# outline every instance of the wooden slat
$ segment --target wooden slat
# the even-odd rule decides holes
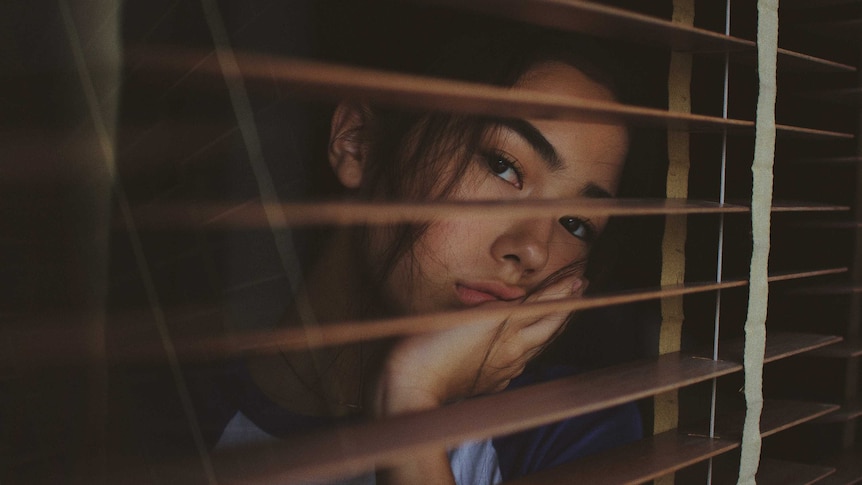
[[[809,352],[841,342],[842,337],[838,336],[789,332],[769,332],[767,336],[766,353],[764,363],[782,359],[802,353]],[[729,341],[721,341],[719,348],[719,359],[737,362],[743,362],[744,339],[736,339]]]
[[[810,55],[781,48],[777,49],[779,57],[779,69],[784,70],[817,71],[848,72],[854,72],[857,70],[855,66],[825,59]]]
[[[780,201],[773,201],[772,206],[772,212],[823,212],[844,211],[848,211],[849,207],[847,206],[831,204],[811,203]]]
[[[862,481],[862,446],[857,446],[847,450],[839,455],[821,462],[823,465],[835,467],[837,472],[818,483],[821,485],[850,485]]]
[[[778,69],[782,72],[791,72],[807,74],[822,72],[856,72],[856,67],[852,65],[828,60],[814,56],[781,48],[778,48]],[[733,51],[729,52],[729,61],[739,64],[746,65],[756,68],[757,64],[756,52],[753,50],[746,50],[742,51]]]
[[[285,328],[246,332],[229,336],[208,335],[174,336],[174,344],[178,355],[186,361],[236,355],[248,352],[265,353],[280,350],[296,350],[322,346],[331,346],[446,329],[478,319],[496,318],[501,321],[512,315],[537,315],[620,304],[671,296],[744,286],[746,280],[727,280],[721,283],[691,283],[660,288],[524,304],[508,308],[474,308],[458,311],[442,312],[375,320],[332,323],[317,328],[313,339],[303,329]],[[28,321],[0,327],[0,339],[15,344],[10,346],[15,352],[7,357],[19,365],[33,367],[74,364],[86,359],[80,348],[80,335],[62,323],[62,316],[49,316],[37,321]],[[134,315],[111,315],[116,324],[112,326],[111,348],[115,352],[111,360],[119,362],[147,362],[159,358],[163,352],[160,342],[148,340],[139,327],[149,325],[146,316]],[[195,308],[190,310],[173,310],[173,314],[197,313],[207,310]]]
[[[676,50],[689,51],[713,51],[750,50],[755,46],[753,42],[643,14],[594,2],[574,0],[474,0],[466,3],[455,0],[423,0],[423,3],[438,4],[467,9],[529,22],[539,25],[604,37],[657,45],[666,45]]]
[[[204,155],[207,149],[237,133],[236,127],[207,121],[182,122],[175,120],[159,122],[149,126],[131,126],[126,124],[119,128],[124,139],[132,140],[121,147],[124,152],[117,155],[124,159],[124,176],[133,180],[137,172],[167,163],[181,165]],[[67,152],[80,152],[86,142],[82,140],[63,141],[69,136],[65,133],[30,129],[10,129],[0,134],[0,143],[7,151],[9,160],[27,160],[34,163],[14,164],[0,168],[2,180],[9,183],[25,183],[31,186],[46,185],[72,179],[75,175],[74,168],[57,159],[55,146],[61,143]],[[831,158],[787,160],[792,163],[862,163],[862,157],[833,157]],[[846,133],[835,133],[838,138],[847,137]],[[168,150],[172,157],[164,157],[164,150]],[[817,132],[829,136],[830,132]]]
[[[514,90],[503,87],[404,74],[290,58],[281,58],[243,52],[236,57],[243,77],[249,87],[276,84],[280,90],[332,100],[355,99],[376,103],[424,110],[441,111],[501,117],[519,117],[533,119],[574,119],[599,122],[618,122],[625,120],[632,123],[666,127],[674,130],[727,131],[753,134],[754,121],[741,120],[664,110],[526,90]],[[176,48],[131,49],[127,55],[129,62],[149,71],[153,77],[158,73],[171,73],[175,76],[203,82],[223,74],[213,52],[185,51]],[[781,125],[777,125],[778,132],[786,134],[832,138],[853,138],[852,134]]]
[[[761,420],[761,437],[767,437],[800,424],[811,421],[835,411],[840,407],[834,404],[830,404],[796,401],[774,400],[765,400]],[[716,435],[725,439],[741,439],[743,426],[745,418],[745,411],[717,416],[715,425],[716,429]]]
[[[451,219],[470,220],[504,219],[534,217],[559,217],[574,213],[586,217],[609,216],[635,216],[734,213],[750,212],[749,208],[741,205],[682,199],[598,199],[581,198],[564,200],[476,201],[384,202],[336,201],[268,204],[256,200],[238,204],[210,203],[152,203],[133,207],[132,211],[136,226],[141,229],[159,229],[170,230],[196,228],[221,229],[241,229],[275,227],[268,214],[278,213],[278,217],[286,226],[384,224],[420,222]],[[789,203],[777,201],[773,205],[773,212],[827,212],[848,210],[848,206],[807,203]],[[124,221],[118,218],[116,225],[123,225]]]
[[[741,433],[740,419],[735,416],[716,423],[728,424],[730,429],[717,427],[719,438],[712,439],[701,434],[689,434],[678,431],[669,431],[627,446],[596,455],[512,481],[507,485],[544,484],[548,483],[561,484],[634,485],[662,476],[738,447]],[[760,428],[763,437],[814,418],[835,407],[808,403],[793,403],[765,401]]]
[[[831,467],[778,460],[763,457],[760,461],[755,483],[762,485],[809,485],[815,483],[836,472],[835,468]],[[734,467],[730,469],[714,467],[712,483],[716,485],[732,485],[737,483],[738,475],[738,462],[733,462]]]
[[[793,135],[797,137],[825,138],[844,139],[854,139],[855,135],[851,133],[840,132],[803,127],[781,124],[776,124],[776,129],[779,135],[789,136]]]
[[[533,217],[559,217],[573,212],[586,217],[624,215],[639,215],[734,213],[747,212],[748,208],[738,205],[720,204],[708,201],[692,201],[677,199],[596,199],[580,198],[567,200],[478,201],[381,202],[337,201],[297,203],[265,204],[255,200],[240,204],[201,203],[193,204],[150,204],[133,207],[133,213],[136,225],[142,228],[163,228],[167,229],[204,226],[211,228],[247,228],[270,227],[267,211],[279,211],[287,226],[407,223],[446,219],[473,219]]]
[[[247,332],[230,336],[212,335],[199,335],[174,337],[174,344],[177,354],[184,360],[210,359],[231,356],[250,352],[263,353],[331,346],[425,332],[439,331],[480,319],[496,318],[501,321],[513,315],[533,316],[566,311],[573,311],[744,286],[748,281],[727,279],[720,283],[712,282],[690,283],[643,290],[522,304],[505,308],[478,307],[459,311],[434,313],[375,320],[333,323],[317,327],[312,339],[304,329],[286,328]],[[87,360],[79,341],[81,336],[61,323],[62,318],[54,317],[42,322],[33,321],[0,327],[0,336],[15,353],[6,357],[18,365],[34,367],[75,364]],[[113,315],[111,342],[112,362],[149,362],[162,357],[163,350],[160,342],[147,340],[140,328],[148,324],[145,317]],[[793,278],[806,278],[846,272],[848,268],[836,268],[824,270],[771,275],[770,281],[781,281]],[[211,313],[213,309],[203,308],[171,311],[178,316],[190,314],[203,315]],[[817,346],[819,341],[812,338],[811,342],[802,338],[793,341]],[[117,321],[131,321],[123,330]]]
[[[782,8],[803,9],[827,6],[843,5],[862,4],[862,0],[782,0],[781,6]]]
[[[423,0],[424,2],[452,6],[529,22],[542,26],[574,31],[609,38],[620,39],[641,44],[667,45],[676,50],[711,52],[754,52],[756,46],[753,41],[732,37],[719,33],[593,2],[576,0],[473,0],[466,2],[455,0]],[[783,49],[779,49],[779,67],[789,63],[793,67],[821,70],[853,72],[855,67]]]
[[[760,463],[760,467],[756,476],[756,482],[762,485],[811,485],[837,472],[835,468],[815,465],[763,458]]]
[[[286,482],[313,474],[324,478],[395,463],[400,459],[430,449],[453,446],[463,441],[511,433],[620,404],[706,380],[740,370],[740,365],[675,353],[643,361],[591,372],[564,379],[469,400],[434,410],[329,430],[264,449],[251,449],[217,458],[217,467],[220,477],[227,479],[242,477],[244,484]]]
[[[255,333],[249,333],[226,340],[222,338],[200,338],[189,341],[176,342],[177,350],[185,355],[230,355],[243,352],[264,352],[276,350],[300,350],[315,346],[326,346],[378,339],[395,336],[443,330],[479,319],[496,318],[502,320],[514,316],[537,316],[549,313],[580,310],[653,299],[744,286],[748,280],[728,280],[718,283],[690,283],[651,290],[600,295],[582,298],[572,298],[524,304],[509,308],[486,308],[480,307],[454,312],[445,312],[361,322],[347,322],[321,326],[311,340],[305,330],[291,328]],[[846,267],[828,270],[772,275],[770,281],[820,276],[846,271]],[[126,351],[127,357],[134,357],[136,349],[144,348],[139,345]]]
[[[698,435],[688,435],[671,430],[627,446],[571,463],[507,482],[506,485],[582,484],[609,485],[635,485],[657,478],[737,448],[740,444],[733,440],[713,439]]]
[[[848,340],[816,350],[811,355],[820,357],[845,359],[862,356],[862,342],[855,340]]]
[[[803,272],[774,273],[768,277],[768,282],[774,282],[791,280],[796,279],[839,274],[847,272],[848,268],[830,268],[832,269],[815,270]]]
[[[851,402],[840,405],[842,406],[835,411],[814,421],[816,424],[839,423],[858,419],[862,414],[862,405],[858,402]]]
[[[625,119],[629,121],[681,129],[717,130],[734,128],[752,131],[754,122],[683,113],[670,113],[664,110],[624,105],[617,103],[524,90],[515,91],[509,88],[459,81],[449,80],[291,58],[275,57],[249,53],[236,53],[244,80],[252,87],[276,83],[280,89],[331,100],[358,99],[374,103],[426,110],[466,113],[490,116],[541,119],[567,118],[603,121]],[[130,50],[127,54],[130,62],[154,75],[160,73],[201,81],[224,76],[213,52],[148,47]]]
[[[862,163],[862,157],[858,156],[848,156],[846,157],[833,157],[811,158],[789,160],[790,162],[797,163],[828,164],[853,164]]]

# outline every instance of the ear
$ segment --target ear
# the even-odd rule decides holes
[[[371,111],[366,105],[351,103],[341,103],[336,109],[332,118],[329,149],[329,161],[334,172],[343,186],[349,189],[358,189],[362,181],[367,159],[368,143],[366,136],[368,126],[371,120]]]

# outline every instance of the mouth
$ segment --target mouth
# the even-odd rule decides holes
[[[467,306],[474,306],[493,301],[512,301],[521,299],[526,295],[523,289],[494,282],[472,282],[470,283],[457,283],[455,286],[456,294],[461,303]]]

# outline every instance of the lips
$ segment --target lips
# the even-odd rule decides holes
[[[492,301],[510,301],[519,299],[525,297],[525,291],[520,288],[494,282],[469,282],[469,283],[456,283],[456,294],[459,300],[464,304],[468,306],[473,306]]]

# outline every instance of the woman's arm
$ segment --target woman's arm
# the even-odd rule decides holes
[[[382,470],[378,474],[378,482],[384,485],[417,484],[454,485],[455,481],[449,462],[446,450],[442,449],[416,454],[396,466]],[[437,408],[442,404],[432,395],[419,392],[407,392],[402,395],[399,391],[405,388],[397,388],[390,391],[384,391],[375,406],[375,410],[382,416],[403,414]]]
[[[568,313],[558,313],[540,317],[522,318],[511,318],[503,322],[491,319],[455,327],[445,331],[405,338],[394,346],[386,360],[377,381],[372,408],[376,416],[388,416],[433,409],[459,399],[503,390],[511,380],[521,374],[528,361],[536,356],[561,329],[568,317]],[[382,482],[390,484],[426,483],[444,484],[454,483],[446,451],[441,449],[412,457],[402,465],[381,473]],[[560,281],[531,296],[527,301],[540,301],[580,295],[586,286],[582,279],[573,277]],[[510,303],[498,302],[493,305],[510,306]]]

